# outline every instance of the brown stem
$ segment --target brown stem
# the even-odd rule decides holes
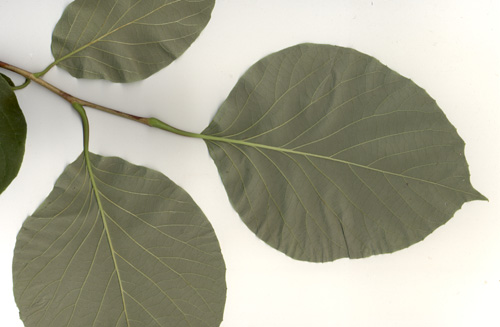
[[[5,69],[16,73],[28,79],[33,81],[49,90],[62,98],[72,104],[77,103],[83,106],[89,107],[112,114],[124,118],[142,123],[151,126],[149,122],[151,120],[148,118],[142,117],[126,113],[81,99],[65,92],[55,86],[36,76],[32,73],[23,69],[9,64],[2,61],[0,61],[0,67]]]

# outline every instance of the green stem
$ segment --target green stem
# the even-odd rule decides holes
[[[54,61],[42,71],[37,73],[34,73],[33,75],[38,78],[42,77],[43,76],[55,66],[58,62],[59,61]]]
[[[24,83],[20,85],[12,87],[12,90],[19,90],[23,89],[28,86],[31,82],[31,80],[27,78],[26,78]]]
[[[169,125],[164,122],[163,122],[158,119],[153,117],[154,118],[148,118],[147,121],[147,125],[179,135],[184,136],[195,138],[204,138],[205,136],[206,135],[184,131]]]
[[[73,107],[79,114],[82,120],[83,129],[84,141],[84,153],[86,160],[88,160],[89,144],[89,123],[87,115],[85,110],[81,104],[77,102],[72,102],[71,104]],[[87,164],[90,168],[89,162],[87,162]]]

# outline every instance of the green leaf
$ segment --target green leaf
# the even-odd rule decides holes
[[[17,175],[23,160],[27,129],[25,119],[14,92],[11,88],[13,85],[12,81],[5,75],[1,74],[0,79],[0,193],[2,193]]]
[[[214,231],[203,213],[186,192],[160,173],[147,168],[133,165],[119,158],[110,158],[89,154],[92,169],[87,169],[83,155],[67,167],[56,183],[54,190],[32,216],[25,221],[16,243],[13,267],[15,298],[26,326],[118,326],[142,326],[218,326],[221,322],[226,293],[225,278],[225,266]]]
[[[419,241],[448,220],[466,201],[486,199],[470,185],[468,166],[464,157],[464,143],[436,103],[424,90],[371,57],[351,49],[327,45],[301,44],[270,55],[253,65],[241,78],[219,110],[209,127],[203,132],[211,155],[217,166],[232,205],[250,229],[271,246],[296,259],[321,262],[345,257],[358,258],[399,250]]]
[[[53,32],[52,49],[56,64],[78,78],[105,79],[116,82],[130,82],[144,79],[165,67],[182,54],[198,36],[209,21],[216,0],[149,0],[135,1],[117,0],[111,1],[89,0],[76,0],[67,7]]]
[[[2,73],[0,73],[0,77],[1,77],[7,82],[9,86],[14,87],[15,87],[15,85],[13,81],[12,81],[10,77]]]

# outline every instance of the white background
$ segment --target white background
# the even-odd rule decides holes
[[[500,192],[500,145],[500,2],[496,0],[397,0],[218,0],[210,22],[199,38],[183,56],[171,65],[143,82],[121,85],[98,81],[78,81],[61,69],[54,68],[45,79],[76,96],[131,113],[157,117],[179,128],[195,132],[202,131],[243,72],[262,56],[301,42],[319,42],[351,47],[373,56],[427,90],[438,103],[467,144],[465,148],[473,185],[491,200],[467,203],[452,219],[421,242],[399,252],[358,260],[341,259],[331,263],[315,264],[294,261],[257,239],[241,221],[230,205],[214,165],[202,141],[184,138],[91,110],[91,150],[102,155],[120,156],[134,163],[158,169],[188,191],[210,220],[218,236],[226,263],[228,291],[223,327],[269,326],[273,327],[310,326],[320,327],[359,326],[500,326]],[[29,126],[26,153],[19,176],[0,197],[0,317],[2,326],[22,327],[12,293],[11,264],[16,235],[23,221],[47,196],[64,167],[75,159],[82,149],[80,120],[68,104],[35,84],[17,93]],[[0,0],[0,59],[34,72],[41,70],[52,61],[50,50],[51,32],[69,0]]]

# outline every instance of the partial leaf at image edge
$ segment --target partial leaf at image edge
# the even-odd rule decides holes
[[[200,209],[185,191],[159,172],[112,157],[103,157],[89,153],[92,169],[87,171],[83,154],[67,167],[56,183],[54,189],[34,214],[25,221],[17,239],[13,263],[14,293],[21,317],[27,327],[88,326],[146,327],[161,326],[219,326],[222,319],[226,293],[225,265],[214,230]]]
[[[14,87],[15,87],[15,85],[11,78],[8,76],[2,73],[0,73],[0,77],[1,77],[6,81],[9,86]]]
[[[115,82],[131,82],[144,79],[165,67],[182,54],[196,39],[209,21],[216,0],[189,1],[185,0],[148,0],[131,2],[122,0],[110,1],[88,0],[77,0],[68,5],[54,30],[52,38],[52,51],[56,64],[77,78],[106,79]]]
[[[359,258],[403,249],[421,240],[452,217],[464,202],[487,199],[471,186],[468,167],[464,154],[464,142],[433,99],[413,82],[388,68],[372,57],[352,49],[328,45],[301,44],[267,56],[252,66],[240,79],[203,134],[211,156],[215,162],[231,203],[249,228],[268,244],[295,259],[318,262],[329,261],[344,257]]]
[[[2,74],[0,77],[0,193],[2,193],[17,175],[21,166],[24,154],[26,138],[27,128],[25,119],[14,92],[11,88],[13,84],[10,78]]]

